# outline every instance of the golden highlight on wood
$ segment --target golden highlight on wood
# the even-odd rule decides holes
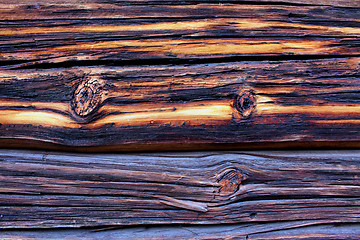
[[[25,140],[30,148],[47,143],[56,149],[98,151],[122,151],[134,146],[139,150],[152,150],[154,145],[159,150],[175,150],[187,145],[208,148],[230,144],[237,147],[276,144],[302,147],[307,143],[323,143],[327,146],[334,146],[338,142],[360,144],[360,107],[358,99],[360,88],[358,81],[360,48],[358,43],[360,18],[357,1],[305,2],[300,0],[266,1],[226,1],[221,3],[201,0],[177,2],[159,1],[86,1],[79,5],[77,1],[35,1],[22,0],[15,3],[0,2],[0,19],[2,26],[0,33],[0,146],[22,146]]]
[[[360,152],[349,148],[360,148],[360,0],[41,0],[0,0],[0,239],[73,239],[79,236],[84,239],[307,239],[359,239]]]

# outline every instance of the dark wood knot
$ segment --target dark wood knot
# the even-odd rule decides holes
[[[80,83],[74,93],[73,99],[72,102],[72,107],[74,111],[77,115],[81,117],[85,117],[89,115],[97,109],[100,104],[102,100],[103,91],[102,90],[103,84],[101,81],[94,79],[90,79],[90,80]]]
[[[243,181],[247,178],[246,175],[242,174],[239,170],[235,169],[229,169],[220,177],[218,182],[220,185],[219,192],[222,193],[230,194],[234,193],[238,190],[241,183]]]
[[[256,100],[255,95],[252,90],[245,90],[238,94],[235,99],[234,106],[237,110],[242,116],[243,118],[247,118],[250,117],[254,110],[256,106]]]

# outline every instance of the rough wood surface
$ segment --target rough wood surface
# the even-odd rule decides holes
[[[114,229],[110,228],[92,229],[76,229],[56,230],[56,229],[37,231],[33,230],[19,231],[7,231],[0,232],[0,236],[2,240],[30,240],[34,239],[39,240],[67,240],[82,239],[86,240],[95,239],[152,239],[162,240],[167,239],[186,239],[197,240],[201,239],[212,240],[226,239],[233,240],[237,239],[246,240],[253,240],[298,239],[309,240],[322,239],[341,240],[339,239],[354,240],[358,240],[360,233],[360,224],[334,224],[312,225],[308,226],[308,222],[296,221],[294,222],[257,224],[253,223],[249,224],[245,224],[206,226],[169,226],[122,228]]]
[[[230,143],[232,147],[261,147],[276,144],[280,146],[326,146],[331,147],[348,146],[360,147],[359,62],[360,10],[358,1],[305,1],[301,0],[267,1],[106,1],[39,1],[21,0],[11,4],[6,1],[0,1],[0,146],[35,147],[74,150],[161,150],[214,148]]]
[[[4,229],[19,228],[87,227],[104,226],[123,226],[149,224],[214,224],[262,222],[303,221],[308,225],[338,223],[358,223],[360,216],[359,197],[360,151],[283,152],[220,152],[137,154],[79,154],[23,151],[15,150],[0,150],[0,227]]]

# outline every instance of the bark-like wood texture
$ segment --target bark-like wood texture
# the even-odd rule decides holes
[[[274,1],[175,1],[55,0],[23,0],[12,3],[0,1],[0,146],[33,147],[74,150],[161,150],[214,148],[231,143],[231,147],[243,147],[284,146],[360,146],[359,62],[360,58],[360,1],[325,1],[286,0]]]
[[[227,224],[264,223],[264,227],[258,226],[253,228],[254,233],[276,228],[277,230],[302,227],[311,225],[345,223],[358,223],[360,218],[360,206],[359,202],[360,190],[359,178],[360,174],[360,155],[359,151],[259,152],[222,152],[115,154],[83,154],[23,151],[17,150],[0,150],[0,229],[25,228],[85,227],[166,224]],[[249,234],[251,227],[244,229],[244,233]],[[205,234],[209,234],[214,230],[210,228]],[[230,225],[229,230],[236,232]],[[266,224],[277,221],[278,224]]]

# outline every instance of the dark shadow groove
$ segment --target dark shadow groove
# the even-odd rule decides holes
[[[246,56],[217,57],[211,58],[195,58],[191,59],[171,58],[157,58],[126,60],[95,60],[69,61],[58,63],[54,63],[38,62],[30,63],[30,61],[4,61],[0,62],[0,66],[8,66],[12,64],[20,64],[20,66],[15,66],[10,69],[42,69],[65,68],[77,67],[82,66],[86,67],[97,66],[140,66],[163,65],[184,65],[216,63],[238,62],[249,61],[280,61],[303,60],[327,59],[331,59],[335,58],[339,59],[344,58],[360,57],[360,54],[329,54],[327,55],[268,55]],[[20,63],[26,63],[23,65]]]

